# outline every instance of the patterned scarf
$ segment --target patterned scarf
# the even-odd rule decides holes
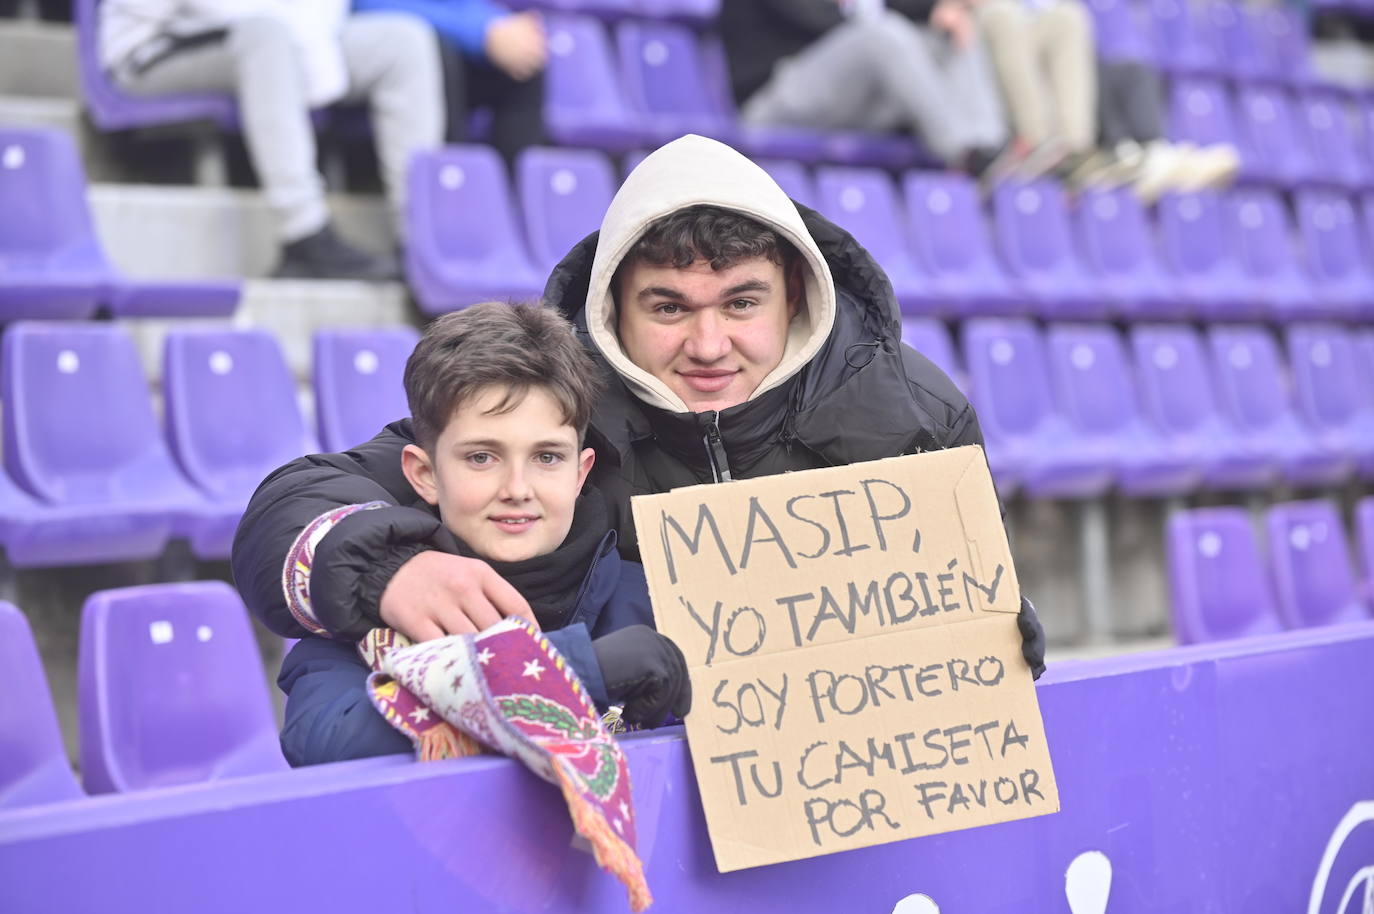
[[[367,681],[370,698],[388,722],[415,742],[421,761],[466,756],[492,750],[520,760],[541,778],[559,786],[576,830],[591,843],[596,862],[626,885],[631,910],[641,912],[653,902],[636,848],[636,828],[627,762],[617,742],[603,724],[579,680],[553,645],[527,622],[514,616],[476,635],[455,635],[414,645],[391,629],[374,629],[358,646],[373,672]]]

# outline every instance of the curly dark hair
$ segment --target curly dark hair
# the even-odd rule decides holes
[[[787,269],[798,255],[796,248],[776,231],[750,217],[729,209],[708,205],[698,205],[676,211],[653,222],[622,260],[621,265],[641,261],[658,266],[686,267],[698,260],[706,260],[714,271],[726,269],[744,260],[763,257]]]

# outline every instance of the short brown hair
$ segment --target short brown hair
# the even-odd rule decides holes
[[[516,408],[532,386],[547,390],[559,405],[565,422],[583,436],[601,386],[600,371],[577,339],[569,322],[554,309],[537,304],[486,302],[440,317],[429,325],[406,363],[404,385],[417,443],[428,452],[459,407],[484,389],[495,386],[506,387],[506,395],[493,411],[499,414]]]
[[[733,210],[709,205],[698,205],[682,209],[654,221],[627,253],[621,263],[645,262],[658,266],[687,267],[697,260],[705,260],[715,272],[729,268],[742,261],[763,256],[786,270],[798,255],[796,248],[776,231],[755,219]]]

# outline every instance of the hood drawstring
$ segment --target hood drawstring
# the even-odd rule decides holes
[[[699,414],[699,421],[704,429],[703,442],[714,482],[728,482],[732,480],[730,469],[719,425],[719,411],[711,410]]]

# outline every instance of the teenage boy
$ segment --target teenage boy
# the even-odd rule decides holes
[[[524,601],[530,615],[569,662],[599,707],[622,703],[627,722],[657,726],[670,712],[682,717],[691,705],[685,660],[674,643],[654,631],[650,602],[642,566],[620,559],[602,496],[586,483],[596,452],[582,444],[599,386],[596,368],[565,320],[550,308],[486,303],[441,318],[430,325],[406,365],[404,383],[416,440],[401,451],[399,467],[419,498],[411,505],[376,502],[339,508],[333,522],[358,514],[372,532],[321,566],[313,549],[293,558],[310,566],[310,577],[317,582],[394,562],[397,547],[410,557],[429,550],[483,560],[494,572],[493,599]],[[313,614],[309,592],[292,594],[291,611],[312,636],[301,640],[285,659],[278,682],[288,698],[281,743],[288,762],[299,765],[409,751],[409,741],[373,710],[364,687],[368,669],[351,641],[332,640]],[[437,626],[414,633],[422,640],[445,634]]]

